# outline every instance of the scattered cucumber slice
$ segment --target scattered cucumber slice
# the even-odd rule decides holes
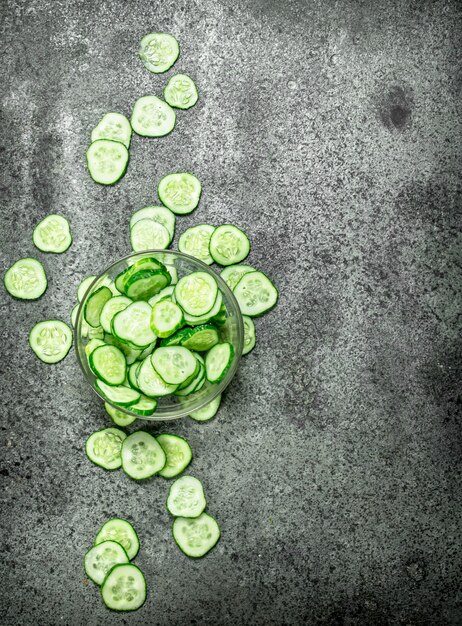
[[[157,294],[151,297],[148,301],[148,302],[152,307],[158,302],[162,300],[170,300],[171,302],[171,296],[174,290],[174,285],[169,285],[169,286],[163,289]]]
[[[109,540],[114,541],[121,545],[125,550],[130,560],[131,560],[137,555],[139,548],[139,540],[136,532],[132,525],[126,520],[118,518],[112,518],[105,523],[101,528],[98,533],[95,540],[95,545],[98,545],[105,541]]]
[[[176,304],[168,300],[162,299],[153,305],[150,322],[151,328],[156,336],[162,338],[170,336],[183,326],[184,321],[182,309]]]
[[[108,572],[117,564],[125,564],[129,563],[129,559],[125,550],[121,545],[114,541],[105,541],[93,547],[85,554],[84,564],[86,575],[95,583],[100,586],[103,582]]]
[[[190,417],[196,421],[202,422],[207,421],[213,418],[216,414],[218,410],[221,403],[221,394],[220,394],[210,402],[203,407],[189,414]]]
[[[192,519],[182,517],[178,517],[173,521],[172,531],[174,539],[180,549],[188,556],[194,558],[199,558],[203,556],[215,546],[220,537],[220,531],[219,526],[215,519],[206,513],[202,513],[199,517]]]
[[[169,434],[160,434],[156,439],[161,446],[166,456],[166,463],[164,467],[159,473],[159,475],[165,478],[171,478],[180,474],[190,463],[192,459],[192,452],[191,448],[186,440],[178,436]]]
[[[107,608],[117,611],[133,611],[139,609],[144,603],[146,599],[146,583],[144,575],[138,567],[132,564],[118,564],[113,567],[107,575],[101,586],[101,592],[102,598]]]
[[[111,185],[116,183],[124,174],[126,170],[129,158],[129,154],[127,148],[122,143],[105,139],[100,139],[93,142],[88,149],[86,153],[87,164],[90,175],[95,182],[106,185]]]
[[[188,76],[184,74],[177,74],[171,78],[164,89],[164,96],[165,100],[170,106],[181,109],[188,109],[195,105],[198,99],[198,94],[197,89],[192,79]]]
[[[69,248],[72,242],[72,237],[68,221],[60,215],[52,214],[44,218],[35,228],[33,232],[33,243],[38,249],[44,252],[63,253]]]
[[[137,431],[126,438],[123,443],[121,452],[122,460],[122,468],[127,475],[136,480],[141,480],[146,479],[158,473],[165,466],[166,458],[164,451],[160,445],[153,436],[144,431]]]
[[[140,400],[141,394],[133,389],[123,386],[111,386],[96,378],[95,385],[105,399],[118,405],[128,407],[136,403]]]
[[[150,358],[153,366],[157,372],[166,383],[172,385],[179,385],[195,373],[197,369],[197,362],[193,354],[186,348],[179,346],[172,346],[168,347],[161,347],[155,350]]]
[[[146,68],[153,73],[165,73],[176,61],[180,52],[178,41],[171,35],[166,33],[157,32],[145,35],[140,43],[139,53],[139,57]]]
[[[119,312],[123,310],[132,304],[132,300],[124,296],[114,296],[106,302],[101,312],[100,317],[100,324],[106,333],[111,333],[111,323],[114,316]]]
[[[112,298],[112,292],[108,287],[102,286],[90,294],[86,300],[84,307],[84,318],[87,323],[94,328],[98,328],[100,325],[100,319],[101,313],[106,302]]]
[[[146,300],[158,293],[163,289],[170,284],[171,278],[167,271],[160,269],[149,269],[145,270],[140,270],[129,277],[125,286],[125,292],[127,296],[134,300]]]
[[[185,319],[185,322],[191,326],[201,325],[211,321],[219,314],[222,306],[222,292],[218,290],[215,302],[211,310],[205,314],[200,316],[194,316],[185,311],[184,315]]]
[[[97,338],[93,338],[86,344],[85,348],[85,352],[87,356],[87,358],[89,358],[93,351],[98,347],[106,345],[104,341]]]
[[[121,350],[112,345],[101,345],[90,352],[89,365],[95,376],[110,386],[121,385],[125,381],[127,367],[125,357]]]
[[[113,317],[111,326],[113,335],[120,341],[143,350],[157,339],[151,328],[150,323],[152,308],[147,302],[139,301],[134,302],[118,313]]]
[[[167,508],[173,516],[181,516],[185,518],[197,518],[204,510],[206,506],[206,500],[201,482],[196,478],[192,476],[182,476],[171,485],[167,500]]]
[[[137,370],[136,375],[138,386],[142,393],[150,397],[159,397],[168,395],[173,393],[177,390],[177,385],[171,385],[166,383],[155,370],[151,361],[151,356],[148,356],[141,364],[140,368]]]
[[[155,96],[143,96],[136,101],[132,112],[131,123],[133,131],[141,136],[152,137],[159,137],[167,135],[173,130],[176,120],[176,115],[173,109],[165,102]]]
[[[32,329],[29,335],[29,343],[36,356],[45,363],[52,364],[61,361],[68,353],[72,345],[72,331],[65,323],[59,320],[48,320],[37,323]]]
[[[206,352],[219,342],[218,330],[211,324],[203,324],[190,329],[188,336],[185,339],[181,341],[181,345],[191,350],[202,352]]]
[[[172,240],[175,232],[175,225],[176,219],[175,214],[166,207],[162,206],[150,206],[137,210],[132,216],[130,220],[130,230],[139,221],[145,219],[150,219],[161,224],[166,228],[170,235],[170,240]]]
[[[117,426],[124,427],[128,426],[136,420],[135,416],[128,415],[122,411],[115,408],[106,402],[104,404],[106,411]]]
[[[93,130],[91,134],[91,142],[101,139],[111,140],[122,143],[128,149],[130,145],[132,130],[128,119],[122,114],[114,112],[110,112],[105,114],[97,125]]]
[[[278,291],[270,280],[261,271],[256,271],[244,275],[239,281],[233,292],[243,315],[253,317],[260,316],[274,307],[278,299]]]
[[[213,259],[210,255],[209,250],[210,239],[216,227],[206,224],[201,224],[197,226],[189,228],[179,237],[178,246],[179,251],[194,257],[209,265],[213,264]]]
[[[241,278],[247,273],[255,271],[255,270],[252,266],[241,264],[236,265],[231,265],[224,268],[220,274],[220,275],[227,284],[231,290],[235,290],[234,289]]]
[[[157,192],[159,198],[164,205],[176,214],[187,214],[192,212],[198,205],[201,193],[201,185],[198,179],[193,175],[189,173],[172,173],[162,178],[158,185]]]
[[[130,230],[130,239],[132,248],[134,252],[140,252],[150,250],[159,250],[168,248],[171,241],[171,235],[165,226],[159,222],[149,219],[143,219],[136,222]]]
[[[214,384],[220,382],[226,375],[232,363],[234,355],[234,348],[230,343],[226,342],[217,344],[208,352],[205,360],[206,372],[206,376],[208,381]]]
[[[84,279],[80,284],[78,288],[77,293],[78,302],[80,303],[84,299],[87,292],[92,284],[96,279],[97,277],[93,275],[91,275]]]
[[[256,342],[255,327],[253,320],[247,316],[242,316],[244,328],[244,336],[243,355],[248,354],[254,347]]]
[[[151,416],[155,411],[157,406],[157,402],[155,399],[146,397],[147,396],[142,395],[139,401],[135,404],[130,406],[130,411],[131,411],[141,416]]]
[[[174,295],[177,303],[181,306],[185,313],[194,316],[201,316],[211,311],[215,303],[218,292],[218,287],[215,279],[210,275],[204,272],[194,272],[181,278],[175,287]]]
[[[37,299],[47,290],[47,278],[42,264],[34,258],[24,258],[15,262],[7,271],[4,276],[4,285],[9,294],[18,299],[32,300]]]
[[[235,226],[230,224],[226,224],[216,228],[211,237],[210,244],[210,253],[214,261],[221,265],[229,266],[238,263],[246,258],[250,251],[250,243],[246,234],[241,230]]]
[[[112,428],[108,428],[95,432],[87,439],[85,449],[88,458],[95,464],[107,470],[114,470],[120,468],[122,463],[121,456],[122,443],[127,436],[122,430]]]

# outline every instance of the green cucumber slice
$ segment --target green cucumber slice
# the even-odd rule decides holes
[[[142,350],[120,341],[114,336],[108,333],[104,333],[104,339],[105,343],[116,346],[118,348],[124,353],[126,359],[127,365],[133,364],[136,360],[140,359],[143,352]]]
[[[116,347],[112,345],[102,345],[91,351],[89,358],[89,365],[95,376],[107,384],[113,386],[120,385],[124,382],[126,375],[126,360],[124,354]]]
[[[198,205],[201,193],[201,183],[195,176],[189,173],[172,173],[162,178],[158,185],[157,192],[159,198],[164,205],[176,214],[187,214],[192,212]]]
[[[178,331],[170,337],[161,340],[161,347],[179,345],[181,345],[183,340],[184,340],[189,336],[191,332],[191,328],[183,328]]]
[[[168,511],[174,516],[180,516],[186,518],[197,518],[204,510],[206,506],[206,500],[201,482],[195,477],[187,475],[178,479],[171,485],[166,503]]]
[[[29,337],[29,343],[36,356],[45,363],[52,364],[59,362],[67,355],[72,345],[72,331],[65,323],[59,320],[48,320],[37,323],[30,332]]]
[[[168,300],[161,300],[152,307],[151,319],[150,320],[151,328],[156,336],[162,338],[170,336],[183,326],[184,322],[182,309],[176,304]]]
[[[132,304],[132,300],[124,296],[114,296],[106,302],[101,312],[100,317],[100,323],[103,329],[107,333],[111,333],[111,323],[113,318],[115,314],[123,310]]]
[[[244,328],[244,336],[243,355],[248,354],[254,347],[256,343],[255,326],[253,321],[249,316],[242,316]]]
[[[131,216],[130,223],[130,230],[139,221],[145,219],[150,219],[161,224],[166,228],[170,235],[170,240],[172,240],[174,236],[176,219],[175,214],[166,207],[162,206],[149,206],[138,210]]]
[[[129,563],[129,558],[124,548],[119,544],[114,541],[105,541],[91,548],[85,555],[84,564],[86,575],[96,584],[100,586],[103,582],[108,572],[116,565]]]
[[[115,184],[124,174],[128,165],[129,155],[127,148],[121,143],[105,139],[100,139],[93,142],[89,147],[86,153],[87,164],[90,175],[93,180],[99,184],[110,185]]]
[[[178,41],[170,34],[159,32],[146,34],[140,42],[139,57],[146,68],[153,73],[165,73],[176,61],[180,52]]]
[[[192,381],[188,385],[182,386],[176,390],[174,395],[180,397],[185,397],[197,391],[202,387],[205,382],[205,366],[201,363],[199,363],[199,369],[196,375]]]
[[[139,391],[137,377],[136,378],[137,371],[140,366],[141,365],[139,361],[135,361],[128,369],[127,377],[129,385],[134,389],[138,391]]]
[[[90,287],[96,279],[97,277],[93,275],[91,275],[84,279],[80,284],[78,288],[77,294],[78,302],[80,303],[85,298],[86,294]]]
[[[143,96],[136,101],[132,112],[131,123],[133,131],[141,136],[152,137],[159,137],[167,135],[173,130],[176,120],[176,115],[174,110],[165,102],[155,96]]]
[[[187,314],[194,316],[202,316],[211,311],[215,303],[218,292],[218,288],[216,280],[211,275],[204,272],[194,272],[181,278],[175,287],[174,293],[176,301]]]
[[[92,338],[86,345],[85,348],[85,352],[87,356],[87,358],[89,358],[92,352],[98,347],[106,345],[104,341],[100,339],[96,338]]]
[[[72,238],[69,223],[62,215],[52,214],[44,218],[35,228],[33,232],[33,243],[38,249],[44,252],[63,253],[69,248],[72,242]]]
[[[106,402],[105,401],[104,406],[106,411],[117,426],[124,427],[128,426],[136,420],[134,416],[126,414],[121,410],[115,408]]]
[[[167,384],[174,385],[179,385],[193,375],[197,368],[197,362],[193,354],[186,348],[179,346],[171,346],[167,347],[161,347],[155,350],[151,356],[151,361],[154,368],[161,377]]]
[[[122,463],[121,458],[121,453],[122,443],[127,436],[123,431],[113,428],[107,428],[102,430],[95,432],[87,439],[85,447],[86,454],[90,461],[99,466],[107,470],[114,470],[120,468]]]
[[[250,243],[246,234],[241,230],[235,226],[230,224],[226,224],[216,228],[210,240],[210,253],[214,261],[218,264],[228,266],[238,263],[246,258],[250,251]]]
[[[118,518],[111,518],[100,529],[95,539],[95,545],[98,545],[107,540],[115,541],[124,548],[130,560],[131,560],[137,555],[139,548],[139,540],[136,532],[132,525],[126,520]]]
[[[144,431],[137,431],[126,438],[123,443],[121,452],[122,460],[122,468],[127,475],[136,480],[144,480],[158,473],[165,466],[166,458],[164,451],[160,445],[153,436]]]
[[[278,299],[278,291],[265,274],[259,271],[255,271],[244,275],[239,281],[233,292],[243,315],[254,317],[262,315],[274,307]]]
[[[155,411],[157,406],[157,402],[155,399],[146,397],[147,396],[142,395],[139,402],[131,406],[130,405],[130,410],[135,413],[141,416],[151,416]]]
[[[171,106],[176,108],[185,110],[190,108],[195,105],[198,99],[198,94],[197,89],[192,79],[188,76],[184,74],[177,74],[171,78],[164,89],[164,97],[166,102]]]
[[[148,301],[148,302],[152,307],[158,302],[165,299],[167,300],[171,300],[171,295],[173,294],[174,290],[174,285],[169,285],[169,286],[163,289],[157,294],[151,297]]]
[[[91,136],[91,142],[101,139],[111,140],[124,144],[127,149],[129,148],[131,139],[132,131],[129,121],[124,115],[114,112],[110,112],[105,114],[97,125],[92,131]]]
[[[238,264],[236,265],[230,265],[224,268],[220,274],[222,278],[227,284],[231,290],[235,290],[234,289],[241,278],[247,273],[251,272],[256,271],[253,267],[243,264]]]
[[[157,339],[150,326],[150,322],[152,307],[146,302],[140,301],[134,302],[118,313],[113,317],[111,326],[113,335],[120,341],[139,348],[143,350]]]
[[[205,314],[200,316],[193,316],[186,312],[184,313],[185,321],[188,324],[192,326],[200,325],[204,324],[208,322],[215,321],[215,317],[220,314],[221,309],[222,305],[222,294],[219,290],[214,304],[211,310]]]
[[[164,225],[151,219],[143,219],[136,222],[130,230],[130,239],[132,248],[134,252],[139,252],[157,249],[167,249],[171,241],[171,235]]]
[[[208,224],[200,224],[200,225],[188,228],[180,237],[178,243],[178,248],[180,252],[194,257],[209,265],[213,264],[213,259],[210,255],[209,250],[210,239],[215,229],[215,227]]]
[[[142,393],[149,397],[159,397],[169,395],[175,392],[177,388],[177,385],[171,385],[166,383],[156,371],[153,366],[151,360],[151,356],[148,356],[141,364],[139,369],[137,370],[136,375],[138,386]]]
[[[206,373],[207,380],[213,384],[220,382],[226,375],[232,363],[234,355],[234,349],[231,343],[225,342],[224,343],[216,344],[207,354],[205,359]]]
[[[146,347],[139,356],[138,359],[138,361],[142,361],[153,352],[154,348],[155,348],[156,342],[153,342],[153,343]]]
[[[191,350],[201,352],[206,352],[219,342],[219,337],[218,332],[215,326],[211,324],[206,324],[202,325],[199,325],[191,329],[187,338],[181,341],[181,345]]]
[[[84,307],[84,318],[87,323],[94,328],[98,328],[100,325],[100,316],[106,302],[112,298],[112,292],[108,287],[102,286],[90,294],[86,300]]]
[[[133,389],[123,386],[111,386],[96,378],[95,384],[97,389],[108,401],[118,405],[128,407],[136,403],[140,400],[141,394]]]
[[[39,298],[47,290],[47,279],[45,271],[42,264],[34,258],[24,258],[15,262],[7,271],[4,276],[4,285],[9,294],[15,298],[29,300],[34,300]]]
[[[218,410],[221,403],[221,394],[218,394],[213,400],[201,408],[189,414],[189,416],[196,421],[202,422],[207,421],[213,418],[216,414]]]
[[[198,558],[202,557],[214,547],[220,538],[220,529],[218,524],[215,519],[206,513],[202,513],[199,517],[192,519],[182,517],[178,517],[173,521],[172,531],[174,539],[179,548],[188,556],[194,558]]]
[[[171,277],[166,271],[159,269],[139,270],[129,277],[125,285],[125,293],[133,300],[147,300],[159,292],[170,284]]]
[[[178,273],[176,267],[168,265],[165,265],[166,269],[169,274],[170,274],[171,278],[171,283],[170,283],[172,286],[177,284],[178,280]]]
[[[161,434],[155,438],[163,449],[166,456],[166,463],[164,467],[159,473],[159,475],[165,478],[171,478],[176,476],[183,472],[190,463],[192,459],[192,451],[187,441],[181,437],[169,434]]]
[[[102,584],[101,591],[102,598],[107,608],[116,611],[123,611],[125,612],[137,610],[143,605],[146,599],[146,581],[144,575],[138,567],[132,564],[117,564],[110,570]]]

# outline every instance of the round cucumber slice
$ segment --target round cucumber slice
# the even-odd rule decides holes
[[[180,474],[190,463],[192,459],[192,452],[191,448],[186,440],[178,436],[169,434],[160,434],[156,439],[163,449],[166,456],[166,463],[164,467],[159,473],[159,475],[165,478],[171,478]]]
[[[134,252],[139,252],[158,249],[167,249],[171,241],[170,233],[164,225],[151,219],[143,219],[136,222],[130,230],[130,239],[132,248]]]
[[[103,397],[109,401],[119,405],[128,407],[136,403],[140,400],[141,394],[138,392],[126,386],[111,386],[96,378],[95,384],[97,389],[103,396]]]
[[[201,352],[206,352],[219,342],[219,336],[216,327],[211,324],[205,324],[203,325],[199,325],[191,329],[190,330],[188,335],[185,339],[181,341],[181,345],[191,350]]]
[[[148,356],[141,364],[139,370],[137,370],[136,375],[138,386],[142,393],[150,397],[159,397],[169,395],[177,390],[177,385],[171,385],[166,383],[160,376],[154,368],[151,361],[151,356]]]
[[[174,539],[179,548],[188,556],[194,558],[198,558],[202,557],[214,547],[220,538],[220,531],[219,526],[215,519],[206,513],[202,513],[200,516],[194,519],[190,519],[183,517],[178,517],[173,521],[172,531]]]
[[[248,354],[254,347],[256,342],[255,327],[253,320],[247,316],[242,316],[244,328],[244,338],[243,355]]]
[[[172,240],[174,235],[176,219],[175,214],[166,207],[162,206],[149,206],[138,210],[132,216],[130,220],[130,229],[139,221],[145,219],[150,219],[161,224],[166,228],[170,235],[170,240]]]
[[[112,333],[111,324],[112,320],[115,315],[126,308],[131,304],[132,304],[132,300],[124,296],[114,296],[105,303],[102,309],[100,316],[100,323],[103,329],[107,333]]]
[[[169,336],[182,327],[184,322],[182,309],[178,305],[168,300],[161,300],[153,305],[150,323],[151,324],[151,328],[157,337],[164,338]]]
[[[241,264],[236,265],[231,265],[224,268],[220,274],[220,275],[227,284],[231,290],[235,290],[234,289],[241,278],[247,273],[255,271],[255,270],[252,266]]]
[[[153,436],[144,431],[137,431],[126,438],[123,443],[121,452],[122,458],[122,467],[127,475],[136,480],[141,480],[146,479],[158,473],[165,466],[166,458],[164,451],[160,445]]]
[[[48,320],[37,323],[32,329],[29,335],[29,343],[36,356],[45,363],[52,364],[61,361],[68,353],[72,345],[72,331],[65,323],[59,320]]]
[[[216,344],[207,354],[205,359],[206,373],[207,380],[213,384],[220,382],[224,378],[230,367],[234,356],[234,348],[230,343],[224,342],[225,343]]]
[[[211,237],[216,227],[206,224],[200,224],[200,225],[189,228],[179,237],[178,246],[179,251],[194,257],[209,265],[213,264],[213,260],[209,252],[209,246]]]
[[[9,294],[18,299],[32,300],[37,299],[47,290],[47,279],[44,268],[40,262],[33,258],[24,258],[15,262],[6,272],[4,278],[4,285]]]
[[[63,253],[69,248],[72,242],[72,237],[68,221],[60,215],[52,214],[44,218],[35,228],[33,232],[33,243],[38,249],[44,252]]]
[[[196,421],[202,422],[207,421],[213,418],[216,414],[218,410],[221,403],[221,394],[220,394],[209,403],[200,409],[189,414],[190,417]]]
[[[122,411],[117,409],[113,407],[109,404],[105,402],[104,405],[106,411],[116,425],[121,427],[125,427],[133,423],[136,419],[134,416],[128,415]]]
[[[96,279],[97,277],[93,275],[91,275],[84,279],[80,284],[78,288],[77,295],[78,301],[80,304],[84,298],[87,292],[92,284]]]
[[[107,540],[115,541],[124,548],[130,560],[131,560],[137,555],[139,548],[139,540],[136,532],[132,525],[126,520],[118,518],[112,518],[105,523],[101,528],[98,533],[95,540],[95,545],[98,545]]]
[[[180,52],[178,41],[171,35],[166,33],[157,32],[145,35],[140,43],[139,56],[142,62],[147,69],[153,73],[165,73],[176,61]]]
[[[201,482],[196,478],[192,476],[182,476],[171,485],[167,500],[167,508],[173,516],[181,516],[185,518],[197,518],[204,510],[206,506],[206,500]]]
[[[126,375],[126,360],[124,354],[116,347],[112,345],[101,345],[90,352],[89,363],[91,369],[95,375],[97,377],[107,384],[113,386],[120,385],[124,382]]]
[[[127,148],[122,143],[105,139],[100,139],[93,142],[88,149],[86,153],[87,164],[90,175],[94,181],[100,184],[109,185],[115,184],[124,174],[126,170],[129,158],[129,154]]]
[[[101,587],[101,592],[102,598],[107,608],[116,611],[133,611],[139,609],[144,603],[146,599],[146,583],[144,575],[138,567],[132,564],[118,564],[113,567],[107,575]]]
[[[173,109],[165,102],[155,96],[143,96],[137,100],[133,108],[131,120],[132,130],[140,136],[153,137],[159,137],[167,135],[173,130],[176,120],[176,115]]]
[[[114,541],[106,541],[92,547],[86,554],[84,561],[85,570],[86,574],[92,581],[98,585],[102,584],[108,572],[117,564],[125,564],[129,563],[129,558],[124,548],[119,544]]]
[[[101,313],[106,302],[112,298],[112,292],[108,287],[102,286],[90,294],[87,299],[84,306],[84,318],[87,323],[94,328],[98,328],[100,325],[100,319]]]
[[[115,315],[112,320],[112,327],[113,335],[122,342],[129,343],[130,345],[144,349],[156,340],[156,336],[151,328],[150,323],[152,308],[147,302],[140,301],[133,303]]]
[[[216,228],[210,240],[210,254],[216,263],[227,266],[238,263],[246,258],[250,251],[250,243],[246,234],[241,230],[235,226],[230,224],[226,224]]]
[[[114,470],[120,468],[122,463],[121,454],[122,443],[127,436],[123,431],[113,428],[107,428],[94,433],[87,439],[85,449],[88,458],[95,464],[107,470]]]
[[[274,307],[278,299],[278,291],[270,280],[261,271],[256,271],[244,275],[239,281],[233,292],[243,315],[253,317],[260,316]]]
[[[131,275],[126,282],[125,289],[127,296],[134,300],[147,300],[169,285],[171,278],[167,271],[160,269],[148,269],[138,271]]]
[[[132,129],[128,120],[124,115],[114,112],[109,112],[103,116],[103,117],[91,133],[91,141],[94,142],[100,139],[105,139],[123,143],[128,150],[130,145]]]
[[[184,74],[177,74],[171,78],[164,89],[164,96],[165,100],[170,106],[181,109],[188,109],[195,105],[198,99],[198,94],[197,89],[192,79],[188,76]]]
[[[130,407],[131,411],[141,416],[151,416],[155,411],[157,406],[157,402],[155,399],[146,397],[142,395],[139,401],[135,404]]]
[[[159,198],[164,205],[176,214],[187,214],[193,211],[198,205],[201,193],[201,185],[198,179],[193,175],[189,173],[174,173],[164,176],[159,183],[157,191]]]
[[[193,354],[186,348],[179,346],[170,346],[168,347],[161,347],[155,350],[151,357],[152,364],[156,371],[167,384],[178,385],[182,383],[195,374],[197,367],[197,362]]]
[[[176,301],[186,313],[195,316],[201,316],[211,311],[215,303],[218,292],[218,287],[215,279],[211,275],[204,272],[194,272],[181,278],[175,287],[174,293]]]

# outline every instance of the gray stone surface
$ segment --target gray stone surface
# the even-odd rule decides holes
[[[1,3],[2,89],[0,260],[2,272],[19,257],[33,255],[45,263],[50,288],[40,301],[16,302],[0,289],[3,410],[0,463],[2,489],[0,619],[4,625],[208,624],[451,625],[462,624],[460,584],[461,360],[461,13],[458,1],[410,2],[214,0],[110,1],[5,0]],[[232,222],[247,230],[253,243],[249,263],[265,270],[280,288],[280,305],[257,323],[258,345],[242,364],[215,421],[203,425],[187,420],[147,427],[154,433],[173,432],[188,437],[195,455],[190,471],[203,480],[211,511],[222,525],[222,541],[203,561],[189,561],[174,544],[164,503],[168,484],[160,479],[136,485],[120,472],[106,473],[88,462],[82,449],[88,434],[110,423],[99,401],[85,385],[73,351],[61,365],[47,367],[28,350],[27,333],[36,321],[53,316],[68,320],[79,281],[129,251],[128,220],[132,211],[155,200],[155,184],[164,173],[185,168],[198,174],[205,191],[198,211],[178,220],[177,234],[196,222]],[[182,70],[196,79],[201,98],[195,109],[179,113],[176,131],[162,140],[133,139],[129,172],[114,189],[94,185],[86,172],[84,154],[92,127],[108,109],[128,113],[137,96],[160,92],[173,72]],[[99,526],[112,514],[129,518],[139,531],[142,547],[137,562],[148,577],[149,597],[143,609],[131,615],[115,615],[104,609],[96,588],[85,580],[81,561]],[[165,30],[179,37],[183,54],[167,76],[152,76],[136,58],[138,40],[150,30]],[[31,235],[34,225],[49,212],[60,212],[71,220],[74,243],[65,255],[46,255],[32,248]]]

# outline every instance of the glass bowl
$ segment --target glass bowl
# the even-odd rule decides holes
[[[141,419],[154,421],[175,419],[185,416],[209,403],[229,385],[237,370],[242,353],[244,337],[244,331],[242,317],[238,304],[232,292],[224,281],[215,271],[198,259],[179,252],[167,250],[153,250],[132,254],[119,260],[102,272],[90,286],[81,302],[78,310],[74,332],[77,357],[81,368],[87,381],[95,393],[103,400],[123,413]],[[179,278],[196,271],[206,272],[214,277],[223,296],[223,302],[226,307],[226,320],[222,325],[217,327],[221,341],[229,341],[234,346],[234,354],[233,361],[223,380],[216,384],[212,384],[207,381],[199,392],[180,398],[174,395],[158,398],[158,403],[155,413],[151,416],[141,416],[130,411],[130,407],[122,407],[111,402],[100,393],[95,385],[96,377],[89,367],[85,347],[96,331],[90,328],[84,319],[83,313],[85,305],[91,293],[102,286],[109,286],[122,271],[135,262],[147,257],[154,257],[168,267],[175,268]]]

